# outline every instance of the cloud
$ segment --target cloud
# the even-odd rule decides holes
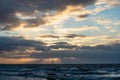
[[[48,20],[47,21],[48,17],[52,19],[55,19],[52,17],[56,16],[56,14],[60,13],[62,14],[65,10],[66,12],[66,10],[68,6],[75,7],[79,6],[80,7],[84,7],[95,3],[96,0],[90,0],[89,2],[86,0],[59,0],[61,1],[57,0],[51,0],[53,1],[45,0],[46,1],[40,0],[11,0],[7,1],[3,0],[0,0],[0,20],[1,30],[9,30],[13,28],[15,28],[19,26],[19,24],[23,23],[25,24],[24,27],[35,27],[41,25],[48,24],[46,23],[52,22]]]
[[[120,58],[119,60],[120,54],[119,55],[120,49],[120,43],[112,43],[114,44],[104,45],[100,45],[92,47],[88,46],[80,47],[79,49],[75,50],[70,50],[54,51],[49,52],[45,53],[47,52],[39,53],[34,53],[29,56],[32,58],[38,58],[42,59],[51,58],[56,58],[60,59],[61,63],[65,64],[64,63],[70,64],[69,63],[77,64],[82,63],[86,64],[85,63],[93,64],[91,63],[119,63]]]
[[[86,19],[91,13],[86,13],[88,14],[82,14],[77,16],[76,19],[78,21]]]
[[[111,30],[112,26],[105,26],[105,28],[109,30],[110,28]]]
[[[68,38],[72,38],[79,37],[83,37],[83,38],[88,36],[84,35],[81,35],[75,34],[69,34],[63,37]]]
[[[13,63],[37,63],[35,64],[44,63],[74,63],[72,64],[81,63],[119,63],[119,61],[120,53],[119,55],[120,49],[120,42],[119,40],[115,42],[112,41],[111,43],[107,44],[98,45],[94,46],[80,46],[74,45],[68,42],[57,42],[52,44],[48,46],[46,46],[46,44],[40,41],[38,41],[26,39],[22,37],[0,37],[0,56],[0,63],[12,63],[12,61],[17,60]]]
[[[43,38],[59,38],[59,36],[48,34],[44,34],[46,35],[41,35],[38,37]]]
[[[86,35],[73,34],[60,35],[47,34],[44,34],[37,37],[45,39],[46,38],[60,38],[58,39],[63,38],[69,38],[82,37],[86,37]]]
[[[116,6],[120,6],[120,0],[98,0],[96,3],[96,5],[106,4]]]
[[[106,10],[109,10],[118,6],[120,6],[120,0],[97,0],[97,2],[95,4],[95,8],[96,9],[92,10],[92,13],[96,14],[95,15]]]
[[[109,17],[103,16],[101,17],[95,17],[91,19],[92,21],[93,22],[94,22],[100,26],[101,26],[106,30],[111,33],[112,32],[116,32],[117,33],[118,32],[119,34],[119,30],[117,30],[117,26],[118,28],[120,25],[120,21],[119,20],[115,18],[111,18],[108,16]]]
[[[100,29],[96,26],[81,26],[83,27],[73,28],[56,28],[55,30],[57,34],[65,34],[63,35],[68,34],[72,34],[73,33],[78,34],[79,32],[91,30],[92,31],[100,31]]]
[[[71,49],[75,49],[79,46],[68,44],[70,43],[64,42],[59,42],[55,43],[53,45],[49,46],[50,48],[54,50],[54,49],[58,50],[62,49],[62,50],[66,49],[71,50]]]
[[[99,6],[101,5],[97,6],[95,10],[94,9],[94,13],[99,13],[105,10],[111,9],[113,7],[109,5],[106,5],[102,6],[104,5]]]
[[[5,58],[0,58],[0,64],[26,64],[27,63],[28,64],[37,60],[38,59],[26,58],[19,58],[15,59]],[[8,63],[5,63],[6,62]]]
[[[55,34],[57,35],[49,34],[44,34],[36,37],[32,37],[36,40],[39,40],[44,42],[47,43],[47,46],[56,45],[56,43],[63,42],[67,43],[73,46],[75,45],[76,46],[93,46],[107,44],[110,42],[113,42],[117,40],[120,40],[119,38],[114,38],[113,36],[107,35],[99,35],[99,36],[92,34],[94,35],[85,35],[75,34],[75,31],[73,35],[72,33],[74,32],[72,32],[67,34],[64,33],[62,36],[61,34],[59,35]]]
[[[98,35],[100,36],[93,36],[79,37],[71,38],[71,40],[69,40],[70,43],[74,45],[81,46],[95,46],[99,45],[110,44],[108,43],[113,42],[117,40],[120,40],[120,38],[116,38],[106,35],[100,35],[102,36]]]
[[[22,53],[23,51],[23,53],[27,52],[30,53],[36,51],[45,51],[49,50],[46,46],[45,48],[45,43],[44,43],[40,41],[29,40],[25,39],[22,37],[0,37],[0,50],[1,54],[5,52],[9,52],[8,53],[10,52],[15,53],[13,52],[18,53]]]
[[[104,17],[97,17],[92,19],[94,23],[95,21],[97,24],[106,25],[107,26],[108,25],[112,25],[112,22],[114,24],[112,19]]]
[[[110,32],[114,32],[113,33],[118,31],[114,29],[111,29]]]
[[[43,42],[39,40],[39,41],[28,39],[30,38],[18,37],[14,37],[0,36],[0,54],[1,52],[0,57],[3,58],[20,58],[30,56],[28,55],[34,52],[45,52],[43,51],[47,52],[51,51],[57,49],[55,50],[64,49],[70,49],[68,50],[76,48],[78,46],[72,45],[66,42],[62,42],[52,43],[52,46],[51,44],[47,44],[47,41],[45,44],[45,41]]]

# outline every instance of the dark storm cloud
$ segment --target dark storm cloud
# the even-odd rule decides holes
[[[43,42],[31,40],[25,40],[24,38],[20,37],[0,37],[0,51],[1,53],[8,52],[13,52],[14,54],[14,51],[18,50],[16,51],[20,52],[31,49],[32,47],[34,50],[41,51],[47,51],[48,49],[49,48],[45,47]]]
[[[86,0],[0,0],[0,20],[1,30],[8,30],[18,26],[21,22],[25,22],[25,23],[30,25],[25,25],[25,27],[30,27],[37,26],[34,24],[37,24],[38,25],[47,23],[47,21],[43,19],[45,16],[46,11],[48,13],[49,13],[53,11],[55,11],[60,12],[65,10],[67,6],[76,6],[80,5],[84,7],[85,6],[87,6],[95,3],[96,0],[88,0],[90,1]],[[39,14],[39,16],[38,14],[36,19],[23,20],[17,17],[16,18],[16,14],[15,16],[16,12],[18,12],[22,14],[24,16],[36,16],[36,14],[34,14],[36,10],[41,12]],[[52,15],[54,15],[53,13]]]
[[[81,47],[78,49],[74,50],[70,50],[54,51],[49,52],[37,53],[31,54],[30,57],[35,58],[39,58],[43,59],[50,58],[57,58],[61,59],[61,63],[74,63],[72,64],[77,63],[119,63],[120,59],[119,56],[120,58],[120,43],[117,43],[109,45],[104,46],[106,45],[101,45],[93,47]]]

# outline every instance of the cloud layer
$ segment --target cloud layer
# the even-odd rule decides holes
[[[120,31],[119,26],[120,26],[119,15],[120,0],[66,0],[0,0],[0,63],[21,63],[19,64],[26,63],[60,63],[64,64],[65,63],[71,63],[75,64],[80,63],[119,63],[120,59],[119,60],[120,54],[119,55],[120,49],[120,39],[119,35]]]
[[[49,46],[46,46],[46,44],[40,41],[29,40],[23,39],[25,38],[15,37],[0,37],[0,55],[0,59],[2,58],[6,58],[5,62],[6,61],[10,59],[12,60],[15,59],[17,60],[18,59],[22,60],[26,58],[27,61],[29,61],[29,63],[37,63],[35,64],[42,63],[52,63],[53,60],[57,61],[55,63],[62,63],[62,64],[67,63],[67,64],[70,63],[76,64],[77,63],[119,63],[120,58],[119,60],[120,53],[119,55],[120,49],[120,41],[115,42],[111,44],[105,45],[99,45],[91,47],[92,46],[81,46],[81,47],[70,44],[66,42],[63,42],[55,43]]]
[[[27,40],[21,37],[0,37],[0,51],[1,53],[8,52],[15,52],[15,51],[19,53],[23,51],[27,52],[25,51],[27,50],[32,50],[45,51],[47,50],[47,47],[45,47],[43,42],[31,40]]]
[[[99,64],[97,63],[119,63],[120,58],[119,60],[120,53],[119,55],[120,49],[120,44],[116,43],[114,44],[108,45],[104,46],[106,45],[101,45],[93,47],[85,46],[87,47],[82,47],[77,50],[69,50],[57,51],[47,52],[49,53],[43,52],[42,54],[38,53],[31,54],[30,57],[33,58],[43,59],[50,58],[57,58],[61,60],[61,63],[65,64],[64,63],[70,64],[69,63],[77,64],[84,63],[88,64],[92,63],[91,64],[95,63]]]
[[[83,7],[93,4],[95,4],[93,3],[97,0],[88,0],[90,1],[84,0],[59,0],[61,1],[57,0],[8,0],[10,1],[4,0],[0,0],[0,20],[1,30],[7,30],[12,29],[18,27],[20,27],[20,24],[24,24],[23,28],[24,27],[35,27],[41,25],[47,24],[48,23],[52,21],[46,19],[50,18],[53,19],[52,17],[58,14],[58,13],[62,14],[66,10],[68,6],[75,7],[80,6],[78,7]],[[88,17],[83,15],[80,17]]]

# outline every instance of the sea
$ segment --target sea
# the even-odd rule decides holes
[[[0,64],[0,80],[120,80],[120,64]]]

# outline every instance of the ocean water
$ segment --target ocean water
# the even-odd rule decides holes
[[[31,64],[15,65],[16,64],[12,65],[7,65],[9,64],[3,65],[1,63],[0,68],[0,80],[120,80],[120,64],[52,64],[51,65],[49,64],[44,65],[46,64],[41,65],[43,64]]]

